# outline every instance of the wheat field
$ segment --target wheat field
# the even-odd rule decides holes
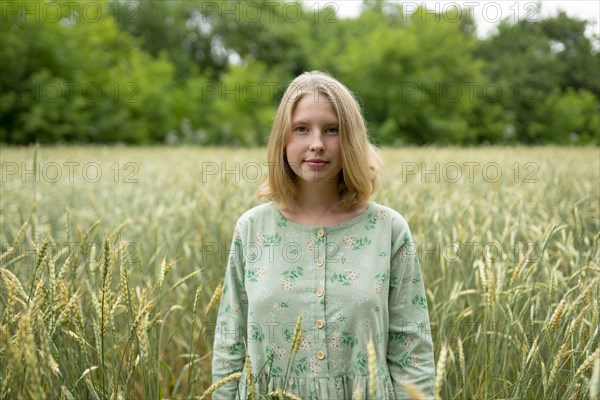
[[[0,399],[128,399],[199,398],[210,385],[211,349],[219,290],[235,221],[242,212],[258,203],[253,194],[266,174],[266,149],[83,147],[7,148],[1,148],[2,176],[0,206]],[[373,199],[402,213],[413,231],[427,292],[437,364],[436,397],[445,399],[597,399],[600,392],[600,338],[599,327],[600,271],[600,154],[598,148],[525,147],[495,148],[419,148],[383,149],[386,176]]]

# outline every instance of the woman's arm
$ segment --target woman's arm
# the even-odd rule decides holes
[[[235,372],[242,371],[246,352],[247,312],[248,301],[245,288],[244,271],[244,260],[241,227],[240,221],[237,222],[231,245],[217,320],[213,347],[212,370],[213,384]],[[212,396],[213,400],[230,400],[236,397],[239,380],[234,380],[215,391]]]
[[[389,312],[388,366],[397,400],[408,398],[401,382],[409,382],[416,386],[428,399],[433,398],[435,366],[428,310],[424,286],[416,247],[412,239],[412,235],[406,222],[402,219],[399,234],[393,248],[390,271]]]

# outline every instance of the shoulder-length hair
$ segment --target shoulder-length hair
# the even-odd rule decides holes
[[[338,177],[338,188],[342,204],[345,209],[350,209],[354,206],[367,203],[374,192],[380,180],[382,160],[378,149],[369,142],[366,126],[359,104],[348,88],[328,74],[318,71],[310,71],[297,76],[286,88],[276,113],[268,144],[268,178],[257,190],[257,199],[264,197],[272,201],[277,208],[283,208],[295,200],[297,193],[296,177],[287,160],[285,149],[291,130],[292,113],[296,103],[305,95],[324,95],[330,101],[337,115],[339,124],[340,146],[342,169]]]

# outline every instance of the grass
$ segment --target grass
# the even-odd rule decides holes
[[[57,147],[49,148],[3,148],[0,208],[0,325],[0,399],[35,398],[93,399],[162,398],[198,398],[209,387],[212,338],[218,294],[235,220],[243,211],[259,203],[252,195],[266,172],[264,149],[239,150],[187,148]],[[582,399],[599,392],[589,382],[599,382],[599,303],[600,162],[597,148],[447,148],[383,149],[386,165],[384,183],[373,200],[397,209],[409,221],[419,252],[428,299],[438,371],[436,393],[443,399],[555,398]]]

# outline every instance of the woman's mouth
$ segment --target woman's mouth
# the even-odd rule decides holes
[[[307,159],[309,160],[305,160],[305,162],[308,166],[317,168],[322,167],[328,164],[328,162],[324,160],[318,159]]]

